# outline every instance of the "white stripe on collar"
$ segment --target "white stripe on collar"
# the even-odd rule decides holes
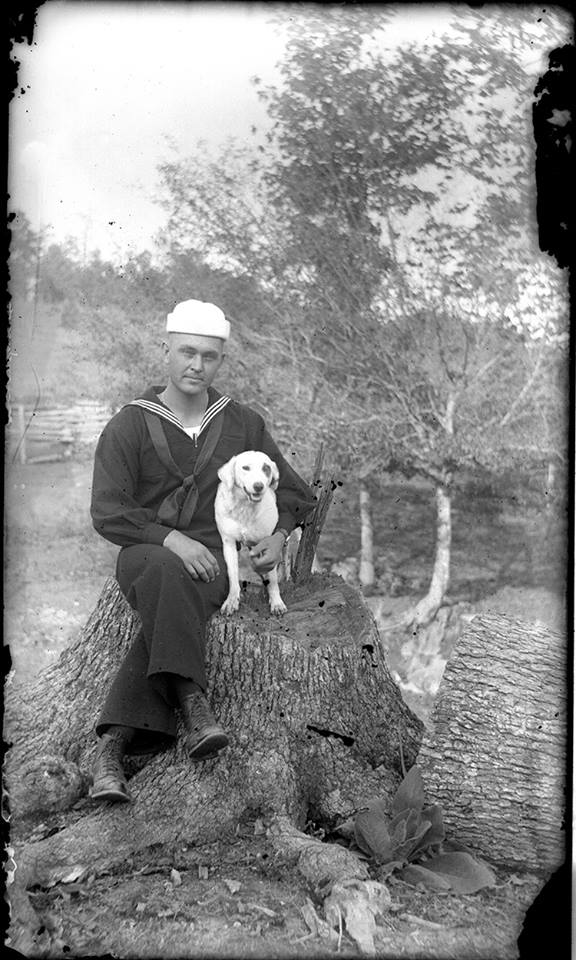
[[[183,431],[186,432],[182,423],[176,415],[166,407],[159,403],[141,398],[130,401],[128,405],[135,405],[158,415]],[[214,417],[230,402],[231,398],[227,396],[220,396],[205,412],[200,427],[198,431],[198,435],[206,428]]]

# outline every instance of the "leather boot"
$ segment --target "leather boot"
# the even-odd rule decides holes
[[[190,759],[194,761],[201,761],[213,758],[228,745],[229,741],[227,735],[215,718],[202,692],[196,692],[182,698],[180,704],[187,733],[186,745]]]
[[[127,802],[131,799],[128,789],[122,765],[126,741],[126,734],[121,730],[103,733],[99,741],[92,770],[92,785],[89,796],[93,799],[120,802]]]

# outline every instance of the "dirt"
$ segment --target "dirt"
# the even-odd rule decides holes
[[[223,957],[246,958],[357,956],[362,954],[346,930],[334,929],[329,937],[323,921],[322,905],[315,890],[307,887],[292,863],[279,861],[271,855],[259,821],[244,821],[233,836],[222,842],[189,848],[184,842],[171,851],[134,858],[115,871],[33,892],[33,902],[44,929],[42,944],[56,955],[78,957],[113,955],[121,957]],[[393,877],[388,882],[390,901],[386,910],[378,916],[374,940],[378,958],[442,958],[506,960],[518,957],[517,940],[525,911],[542,885],[538,877],[501,874],[495,887],[467,897],[427,892],[410,886]]]
[[[344,929],[325,937],[326,928],[313,920],[323,915],[317,893],[307,887],[293,865],[273,859],[261,823],[247,820],[219,843],[189,849],[184,841],[174,850],[153,850],[108,874],[93,875],[32,893],[43,931],[41,939],[49,955],[75,957],[112,955],[120,957],[292,957],[359,956],[359,948]],[[113,574],[117,549],[93,533],[88,516],[90,461],[33,466],[11,465],[6,484],[5,642],[9,643],[16,682],[38,673],[63,650],[91,614],[106,578]],[[464,498],[456,503],[451,598],[487,610],[498,609],[520,615],[528,610],[554,625],[563,623],[561,538],[542,550],[541,518],[499,505],[471,504]],[[390,906],[377,922],[376,955],[388,958],[517,958],[517,941],[525,911],[543,883],[538,877],[497,873],[497,887],[464,897],[427,892],[389,878]],[[374,512],[378,580],[374,593],[384,595],[389,608],[402,611],[425,590],[433,556],[434,531],[430,492],[416,485],[390,484],[382,493]],[[358,554],[358,512],[352,490],[335,503],[320,545],[319,558],[324,567]]]

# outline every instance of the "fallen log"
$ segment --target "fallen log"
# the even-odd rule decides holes
[[[430,729],[425,732],[418,760],[431,801],[442,804],[449,833],[495,864],[548,874],[559,867],[565,858],[566,836],[565,816],[567,709],[567,638],[541,625],[499,615],[475,617],[459,639],[449,659],[434,704]]]

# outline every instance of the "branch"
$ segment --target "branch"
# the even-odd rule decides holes
[[[500,427],[506,426],[509,422],[513,414],[530,389],[536,378],[539,372],[544,354],[544,347],[542,346],[538,355],[536,363],[532,372],[520,392],[512,403],[508,411],[501,420],[499,424]]]

